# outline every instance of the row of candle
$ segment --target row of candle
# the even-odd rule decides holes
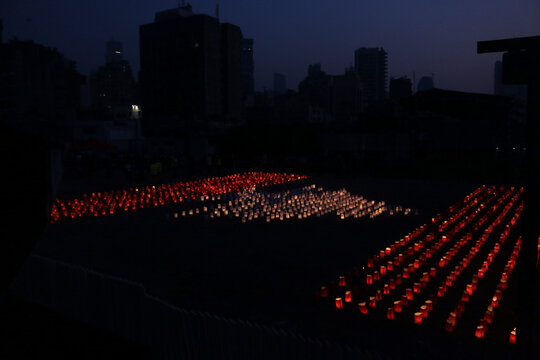
[[[465,304],[469,301],[469,298],[476,289],[478,283],[478,279],[482,279],[489,266],[493,260],[495,254],[499,252],[500,246],[504,242],[515,223],[515,220],[519,217],[522,210],[522,204],[516,210],[515,215],[509,221],[505,229],[499,239],[499,243],[496,243],[479,270],[473,277],[472,283],[467,285],[461,298],[455,308],[450,314],[445,325],[445,329],[450,332],[453,331],[456,317],[460,317],[465,308]],[[483,235],[475,243],[468,253],[455,268],[446,278],[439,287],[437,292],[437,296],[442,298],[450,287],[451,288],[454,282],[459,275],[469,264],[493,232],[493,224],[500,224],[500,222],[507,214],[510,209],[518,201],[521,192],[515,195],[498,216],[484,231]]]
[[[132,210],[181,202],[185,200],[194,200],[200,198],[239,191],[247,188],[267,186],[305,179],[307,177],[298,175],[274,173],[249,172],[241,174],[236,174],[223,177],[217,177],[187,182],[180,182],[174,184],[131,188],[117,191],[93,193],[89,195],[85,194],[81,197],[69,200],[56,199],[53,204],[50,216],[50,222],[55,223],[63,220],[79,218],[89,216],[111,215],[116,212]]]
[[[511,344],[515,344],[516,340],[517,330],[518,329],[514,327],[513,330],[510,331],[509,336],[509,343]],[[538,236],[538,240],[537,257],[537,268],[539,267],[540,253],[540,236]],[[491,306],[491,311],[493,311],[493,309],[492,305],[489,305],[488,307],[488,311],[489,310]],[[509,275],[511,274],[507,274],[507,278]],[[516,258],[517,260],[517,255]]]
[[[494,310],[499,307],[503,291],[507,290],[507,282],[516,264],[521,247],[521,236],[516,242],[511,255],[504,269],[496,289],[490,303],[487,307],[486,311],[475,331],[475,336],[478,338],[483,338],[488,325],[492,322],[494,315]],[[510,343],[515,342],[515,330],[514,328],[513,340],[511,333]]]
[[[501,247],[504,243],[508,236],[510,231],[516,222],[511,220],[519,218],[522,210],[522,205],[516,211],[515,215],[512,218],[497,242],[496,242],[477,272],[472,277],[471,283],[467,284],[460,299],[455,308],[450,314],[445,325],[445,329],[450,332],[452,332],[456,322],[456,318],[460,318],[465,309],[467,303],[473,295],[477,288],[478,282],[484,278],[485,274],[488,270],[490,265],[493,261],[495,256],[499,253]],[[439,288],[439,293],[446,291],[446,289],[452,285],[452,281],[448,282],[447,278],[447,282]],[[472,258],[472,254],[470,252],[468,256]],[[478,248],[471,249],[477,251]],[[485,237],[481,238],[485,240]]]

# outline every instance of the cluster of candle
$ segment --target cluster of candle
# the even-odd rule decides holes
[[[476,329],[475,334],[476,338],[483,338],[488,325],[492,322],[494,315],[494,310],[499,307],[499,304],[501,300],[503,291],[507,290],[507,286],[508,279],[512,272],[516,264],[521,247],[521,236],[515,244],[509,259],[506,264],[490,304],[488,305],[485,313]],[[512,332],[509,341],[514,344],[515,340],[515,328],[512,339]]]
[[[425,233],[429,225],[426,224],[404,237],[406,238],[397,241],[391,246],[379,251],[379,253],[368,260],[365,282],[367,289],[376,282],[380,280],[386,275],[395,271],[397,273],[396,278],[390,279],[389,283],[384,285],[382,289],[376,290],[375,295],[369,298],[369,307],[375,308],[377,301],[382,300],[382,294],[386,295],[398,285],[402,285],[403,279],[408,279],[410,274],[421,266],[421,260],[424,261],[427,256],[431,257],[431,251],[426,252],[407,267],[403,261],[408,257],[421,250],[425,243],[431,243],[435,238],[435,233],[431,232]],[[482,187],[466,198],[474,204],[478,202],[472,200],[483,199],[493,192],[494,188],[486,189]],[[432,227],[440,228],[440,224],[452,222],[452,219],[456,217],[454,213],[456,206],[449,209],[450,216],[448,220],[442,221],[442,214],[432,219]],[[425,241],[421,240],[408,247],[407,251],[400,253],[391,260],[391,255],[397,253],[399,249],[404,247],[416,238],[419,238],[425,236]],[[438,248],[449,240],[447,236],[442,236],[432,249]],[[359,306],[362,312],[366,313],[365,303],[360,303]],[[412,290],[408,289],[407,294],[408,299],[412,297]],[[327,290],[324,286],[320,295],[324,297]],[[340,285],[345,286],[344,277],[340,277]],[[358,268],[354,268],[355,275],[360,273]],[[382,265],[375,270],[375,266],[378,262]],[[346,278],[350,279],[353,277],[348,273]],[[403,269],[403,273],[398,273],[401,266]],[[331,283],[331,290],[336,287]],[[468,204],[464,204],[465,207],[469,208]],[[384,263],[386,257],[388,261]]]
[[[110,215],[116,212],[133,210],[163,205],[223,194],[240,191],[247,188],[261,187],[306,179],[306,177],[298,175],[275,173],[248,172],[241,174],[236,174],[223,177],[217,177],[187,182],[180,182],[174,184],[131,188],[117,191],[92,193],[91,195],[84,194],[82,197],[64,201],[57,199],[53,204],[50,219],[51,223],[88,216]]]
[[[522,211],[522,205],[520,205],[500,236],[498,241],[496,242],[479,269],[472,277],[471,283],[467,284],[460,299],[454,309],[450,314],[445,325],[445,330],[452,332],[456,322],[456,318],[460,318],[465,309],[466,305],[476,290],[479,282],[484,277],[495,257],[499,252],[502,246],[508,237],[512,228],[513,228]],[[475,245],[470,251],[466,258],[472,259],[490,235],[490,228],[488,227],[481,239],[477,241]],[[446,282],[439,289],[438,296],[444,296],[444,292],[452,285],[452,281],[455,280],[452,275],[451,277],[446,279]],[[505,208],[495,221],[498,223],[501,218],[507,213],[509,209],[508,205],[513,204],[510,202]],[[518,244],[521,242],[518,239]]]
[[[367,200],[361,196],[354,195],[343,189],[335,191],[327,191],[313,184],[301,188],[277,192],[258,191],[254,188],[246,189],[228,198],[226,202],[208,206],[204,206],[178,212],[173,214],[173,218],[202,214],[210,218],[221,217],[233,217],[240,218],[242,222],[252,221],[258,219],[263,219],[267,222],[280,221],[291,219],[306,219],[312,217],[320,217],[332,213],[341,219],[352,218],[356,219],[366,217],[373,218],[380,215],[386,214],[390,215],[399,214],[409,215],[412,209],[400,207],[391,207],[382,201],[378,202]]]
[[[438,300],[443,297],[473,260],[477,262],[478,255],[487,243],[495,243],[484,261],[470,283],[466,285],[455,309],[450,316],[445,327],[448,331],[452,331],[466,304],[477,289],[479,280],[483,279],[491,264],[516,226],[523,208],[521,197],[524,189],[487,187],[482,186],[467,196],[464,200],[449,208],[444,215],[438,214],[431,222],[420,227],[368,259],[365,267],[357,267],[328,286],[322,286],[320,291],[316,296],[316,301],[320,302],[330,298],[334,308],[341,310],[357,310],[362,314],[367,314],[373,311],[379,313],[379,303],[388,303],[390,307],[383,307],[386,319],[395,320],[398,314],[405,312],[407,305],[421,294],[424,289],[437,278],[442,278],[441,286],[433,288],[434,292],[421,302],[421,306],[412,316],[413,324],[421,324],[434,308]],[[404,292],[392,299],[391,294],[400,289]],[[505,271],[507,277],[513,265],[509,262]],[[501,280],[500,288],[506,287],[506,280]]]
[[[401,285],[404,279],[412,278],[413,274],[429,259],[438,252],[440,248],[450,241],[457,228],[460,229],[468,223],[473,221],[478,212],[474,211],[471,216],[466,216],[466,222],[459,222],[454,228],[449,231],[447,235],[442,235],[438,241],[435,241],[435,233],[428,233],[424,241],[420,241],[409,247],[405,255],[400,253],[393,261],[388,261],[386,266],[381,264],[380,268],[380,272],[375,271],[373,276],[377,281],[381,275],[388,273],[389,267],[392,271],[395,265],[397,271],[398,267],[403,264],[402,272],[397,274],[395,279],[390,279],[389,283],[383,287],[383,295],[396,288],[394,284]],[[413,284],[413,287],[405,289],[405,293],[401,298],[404,304],[413,299],[413,293],[420,293],[421,289],[426,286],[430,279],[436,276],[437,270],[435,267],[431,267],[428,272],[423,273],[420,281]],[[471,237],[469,233],[462,239],[449,251],[439,261],[438,266],[442,268],[448,264],[452,257],[464,244],[470,240]],[[404,262],[406,256],[410,256],[423,249],[425,244],[433,244],[418,256],[418,258],[414,260],[406,266]],[[441,223],[454,223],[458,219],[466,214],[460,211],[457,214],[451,215],[450,219]],[[475,193],[479,196],[474,200],[483,199],[486,197],[493,196],[493,188],[489,188],[485,193]],[[370,278],[371,275],[367,275],[366,284],[370,285],[372,281]],[[432,221],[437,228],[441,230],[441,227],[436,221]],[[388,247],[385,253],[391,254],[393,249]],[[383,253],[381,250],[378,258],[383,258]],[[368,268],[373,261],[368,261]],[[470,208],[470,206],[465,206],[465,208]],[[479,203],[476,200],[474,204]],[[388,285],[388,290],[385,289]]]
[[[415,315],[414,320],[415,324],[421,324],[422,318],[426,318],[428,314],[433,308],[433,304],[436,303],[437,297],[441,298],[445,296],[446,291],[451,287],[458,276],[464,271],[483,245],[492,230],[488,227],[481,239],[477,240],[467,254],[463,257],[446,278],[438,289],[437,295],[433,294],[420,309]],[[467,244],[472,240],[472,233],[466,233],[463,237],[452,246],[438,262],[439,270],[448,267],[453,257]],[[414,283],[413,291],[409,290],[410,294],[408,300],[412,300],[412,293],[420,293],[422,288],[426,286],[430,279],[435,277],[436,268],[432,268],[433,276],[428,276],[425,272],[419,283]],[[488,207],[486,213],[482,218],[486,218],[490,216],[510,194],[513,191],[509,189],[493,207]],[[508,205],[507,205],[503,211],[495,221],[495,223],[499,223],[499,219],[506,216]],[[471,216],[464,225],[460,223],[456,228],[460,228],[471,223],[476,216]],[[464,302],[468,301],[468,293],[460,301]],[[518,193],[515,198],[508,204],[513,207],[513,201],[517,200]],[[465,306],[458,302],[458,309]],[[478,212],[473,212],[474,215],[478,214]],[[518,212],[515,216],[519,216]],[[492,260],[492,256],[488,258]]]

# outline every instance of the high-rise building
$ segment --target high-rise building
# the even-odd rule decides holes
[[[55,49],[28,41],[11,40],[6,43],[0,43],[0,98],[0,121],[13,121],[18,127],[38,133],[48,133],[57,137],[69,136],[68,132],[72,122],[75,120],[76,112],[80,106],[80,87],[87,79],[76,70],[76,63],[67,59]]]
[[[218,19],[207,15],[193,13],[190,5],[156,13],[155,22],[140,26],[140,80],[142,89],[143,111],[146,117],[176,119],[185,121],[232,120],[239,116],[242,102],[241,40],[242,36],[240,28],[231,24],[220,24]]]
[[[123,59],[122,50],[122,43],[114,41],[108,41],[106,44],[106,64],[100,67],[90,75],[90,87],[92,108],[106,110],[110,113],[116,107],[130,106],[135,104],[135,80],[129,62]]]
[[[242,38],[242,82],[244,94],[252,94],[254,91],[254,71],[253,48],[253,39],[247,38]]]
[[[345,70],[344,74],[331,76],[331,111],[334,119],[339,122],[350,121],[356,118],[360,114],[363,109],[362,96],[362,88],[361,83],[354,69],[350,68]]]
[[[274,93],[277,94],[283,94],[287,92],[286,78],[284,74],[279,73],[275,72],[277,73],[274,73]]]
[[[390,99],[397,102],[402,98],[408,97],[412,95],[412,82],[408,77],[404,76],[399,78],[391,78],[389,88],[389,95]]]
[[[385,99],[387,88],[387,54],[383,48],[363,48],[356,49],[355,54],[355,71],[363,85],[363,96],[368,106],[378,103]]]
[[[308,67],[308,75],[298,85],[300,99],[308,104],[319,108],[330,109],[331,100],[330,97],[331,76],[322,71],[321,64],[310,64]]]
[[[222,111],[224,120],[234,122],[240,119],[242,111],[242,97],[243,93],[242,74],[242,34],[239,27],[229,23],[222,23],[220,27],[221,37],[221,50],[222,78],[221,88],[222,96]]]
[[[117,41],[109,40],[106,44],[106,63],[111,63],[118,62],[123,60],[123,45],[122,43]]]

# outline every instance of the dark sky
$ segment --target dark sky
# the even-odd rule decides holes
[[[286,74],[289,88],[297,89],[297,84],[306,75],[308,63],[320,62],[327,73],[339,74],[353,62],[353,51],[359,47],[383,47],[388,53],[389,76],[411,75],[415,70],[417,82],[422,75],[435,74],[435,85],[440,88],[475,92],[492,93],[493,83],[493,63],[500,58],[500,54],[476,54],[476,41],[513,37],[540,35],[540,0],[534,0],[342,0],[221,0],[220,5],[220,20],[241,26],[244,37],[254,37],[255,77],[256,89],[272,88],[273,71]],[[122,41],[126,58],[137,72],[139,68],[138,25],[152,22],[156,11],[172,8],[179,3],[175,0],[1,0],[0,5],[0,16],[4,21],[4,41],[14,36],[20,39],[31,39],[39,43],[56,48],[78,64],[79,71],[86,74],[104,62],[105,42],[110,39]],[[193,0],[194,12],[214,15],[217,0]]]

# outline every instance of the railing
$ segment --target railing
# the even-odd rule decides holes
[[[104,274],[85,268],[37,255],[31,255],[13,285],[12,290],[15,294],[40,305],[110,333],[144,345],[160,359],[341,359],[393,359],[386,354],[382,356],[373,350],[366,350],[303,336],[295,332],[235,319],[226,318],[208,313],[181,309],[147,293],[142,285],[128,280]]]

